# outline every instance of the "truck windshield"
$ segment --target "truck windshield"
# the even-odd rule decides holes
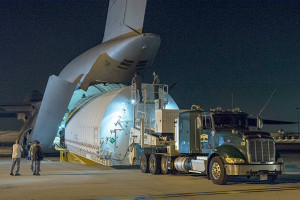
[[[247,117],[246,115],[238,114],[214,114],[213,117],[215,125],[215,128],[224,128],[229,129],[227,128],[234,129],[247,129],[248,131],[248,126]]]

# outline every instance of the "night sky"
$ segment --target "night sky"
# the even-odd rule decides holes
[[[239,107],[249,114],[257,115],[274,90],[278,89],[271,101],[262,114],[264,118],[280,120],[297,121],[297,112],[296,107],[300,107],[300,1],[252,1],[174,0],[148,0],[144,24],[144,32],[160,34],[161,40],[161,45],[153,66],[159,75],[162,83],[172,84],[178,82],[171,94],[180,108],[189,108],[193,104],[197,104],[206,109],[217,107],[231,108],[233,95],[233,107]],[[48,78],[52,74],[58,75],[63,68],[73,59],[80,54],[102,42],[108,5],[108,0],[89,1],[85,0],[18,1],[10,0],[0,0],[0,9],[0,104],[21,102],[31,90],[38,90],[44,92]],[[18,129],[21,123],[15,123],[11,120],[2,120],[0,122],[0,130],[12,129]],[[147,72],[146,81],[152,82],[152,69]],[[297,131],[297,125],[283,127],[292,131]]]

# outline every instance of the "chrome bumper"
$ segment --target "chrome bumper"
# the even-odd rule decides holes
[[[269,174],[282,174],[284,171],[284,165],[283,163],[279,163],[277,164],[269,164],[243,165],[232,165],[226,164],[225,167],[227,175],[250,175]]]

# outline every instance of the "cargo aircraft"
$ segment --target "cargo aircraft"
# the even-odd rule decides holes
[[[155,57],[160,45],[160,37],[155,34],[142,32],[146,4],[146,0],[110,0],[109,5],[104,36],[102,43],[87,51],[77,57],[72,61],[62,70],[58,76],[52,74],[49,78],[39,110],[36,120],[32,135],[32,140],[39,140],[43,145],[44,152],[50,152],[54,149],[52,143],[59,126],[67,109],[67,107],[73,94],[76,89],[80,89],[87,90],[90,85],[101,83],[130,83],[132,77],[135,71],[142,73],[150,67]]]
[[[129,84],[135,71],[142,74],[151,67],[160,45],[160,36],[152,33],[142,33],[146,4],[146,0],[110,0],[108,10],[104,35],[102,43],[88,50],[74,59],[61,71],[59,75],[52,75],[50,76],[42,99],[32,99],[34,100],[20,105],[0,105],[0,117],[11,117],[25,120],[25,122],[19,133],[19,138],[24,142],[24,138],[27,138],[25,143],[35,140],[40,140],[44,153],[50,153],[54,152],[53,142],[73,94],[75,90],[81,89],[85,91],[91,86],[101,83],[118,83]]]

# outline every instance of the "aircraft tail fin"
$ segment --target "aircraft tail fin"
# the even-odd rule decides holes
[[[107,17],[105,30],[104,37],[102,42],[105,42],[109,40],[123,35],[134,34],[141,34],[143,26],[145,12],[146,4],[147,0],[110,0],[109,5]]]

